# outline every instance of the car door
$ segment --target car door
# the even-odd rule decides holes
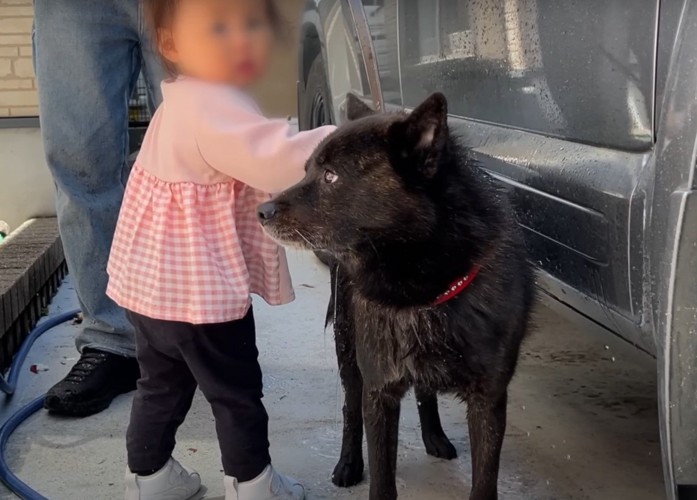
[[[473,150],[474,158],[509,187],[533,258],[540,270],[540,285],[547,294],[650,351],[654,347],[650,334],[636,327],[642,322],[642,230],[644,223],[644,192],[637,189],[639,176],[649,159],[654,142],[654,106],[658,0],[385,0],[385,8],[395,9],[400,94],[404,106],[411,109],[432,92],[441,91],[448,97],[453,128]]]

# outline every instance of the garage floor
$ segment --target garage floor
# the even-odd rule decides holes
[[[524,356],[511,390],[508,430],[502,460],[500,490],[502,499],[578,499],[650,500],[663,498],[653,368],[629,361],[625,354],[541,307],[536,320],[537,328],[524,347]],[[255,305],[260,349],[265,376],[266,404],[271,417],[272,455],[278,468],[305,481],[311,499],[366,498],[366,484],[342,492],[331,485],[329,477],[340,447],[341,397],[331,333],[323,333],[322,320],[328,295],[328,272],[308,254],[292,254],[291,259],[298,300],[283,308],[270,308],[259,302]],[[9,446],[9,460],[18,474],[50,499],[101,499],[122,498],[122,478],[125,466],[124,435],[131,401],[129,395],[119,398],[108,411],[88,419],[76,420],[50,417],[41,413],[18,430]],[[400,499],[464,499],[469,488],[470,466],[464,407],[446,397],[441,398],[444,427],[462,456],[451,463],[425,456],[420,438],[415,403],[411,397],[404,403],[398,471]],[[77,356],[71,339],[76,327],[68,325],[55,329],[36,344],[23,371],[17,396],[0,410],[0,418],[39,394],[65,374]],[[177,457],[200,472],[209,490],[208,498],[222,498],[221,475],[211,413],[204,400],[198,396],[190,417],[181,429]],[[77,307],[69,280],[52,303],[52,314]],[[32,363],[46,364],[47,371],[29,372]],[[0,498],[13,498],[5,491]]]

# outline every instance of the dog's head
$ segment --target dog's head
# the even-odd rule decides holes
[[[266,232],[282,244],[298,246],[314,250],[324,250],[335,255],[387,238],[396,241],[432,231],[436,215],[432,185],[438,182],[441,158],[448,146],[447,103],[443,94],[434,94],[408,115],[400,113],[390,114],[376,113],[353,95],[348,95],[347,114],[350,121],[325,140],[307,162],[305,178],[298,184],[258,208],[258,217]]]

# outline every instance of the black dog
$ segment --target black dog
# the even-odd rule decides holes
[[[369,458],[370,500],[389,500],[397,497],[395,481],[400,401],[412,384],[430,408],[422,417],[441,434],[440,423],[427,421],[437,415],[435,391],[454,392],[467,403],[473,470],[471,500],[495,499],[501,448],[506,424],[507,388],[514,372],[533,299],[533,275],[507,198],[492,178],[479,169],[448,131],[446,98],[436,93],[410,114],[376,114],[355,98],[349,98],[349,119],[355,119],[327,139],[309,160],[305,180],[259,208],[259,219],[270,235],[281,242],[328,252],[339,264],[335,293],[337,346],[341,376],[346,391],[345,428],[341,459],[335,472],[346,485],[359,480],[362,472],[361,416],[365,421]]]

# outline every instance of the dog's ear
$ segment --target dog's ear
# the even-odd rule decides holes
[[[447,101],[444,95],[440,93],[435,93],[428,98],[414,110],[407,118],[392,125],[388,135],[392,149],[402,161],[406,160],[411,164],[416,163],[422,174],[427,177],[433,177],[437,171],[438,163],[441,154],[447,143],[448,137],[448,112]]]
[[[352,93],[348,93],[346,99],[346,113],[348,120],[352,121],[369,116],[375,114],[375,111],[365,104],[362,100]]]

